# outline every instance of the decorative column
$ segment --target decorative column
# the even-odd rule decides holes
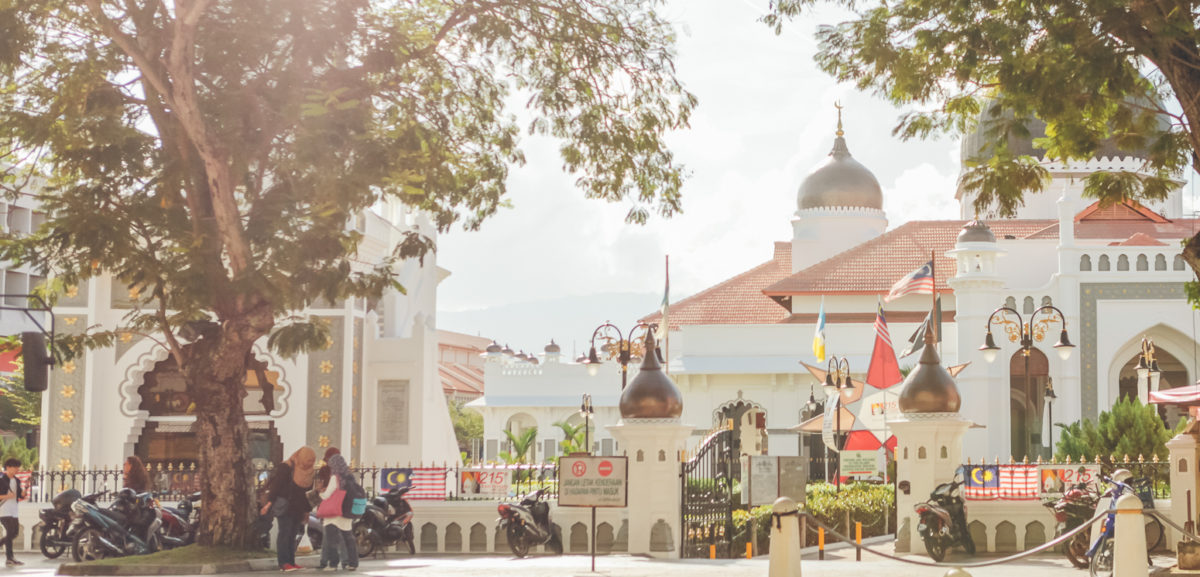
[[[1166,443],[1169,453],[1168,463],[1170,476],[1171,496],[1170,516],[1180,526],[1187,528],[1190,521],[1194,528],[1196,518],[1200,513],[1197,509],[1200,504],[1200,478],[1197,474],[1196,470],[1200,456],[1200,439],[1197,432],[1200,428],[1197,422],[1193,422],[1187,429]],[[1168,537],[1177,538],[1173,529],[1166,526]],[[1169,546],[1173,541],[1169,538],[1167,542]]]
[[[896,552],[925,553],[924,545],[916,531],[919,520],[913,510],[914,504],[926,500],[937,485],[953,480],[956,469],[962,464],[962,444],[964,435],[972,423],[959,414],[961,400],[954,379],[941,364],[931,331],[929,331],[919,364],[908,376],[903,384],[899,400],[900,417],[888,422],[897,439],[897,515]]]
[[[681,509],[680,454],[694,427],[680,422],[683,407],[681,393],[668,376],[664,374],[656,356],[653,331],[647,331],[645,342],[645,356],[640,370],[621,395],[619,406],[622,417],[618,423],[607,427],[628,456],[628,552],[660,558],[679,558],[682,544],[676,542],[680,532]]]

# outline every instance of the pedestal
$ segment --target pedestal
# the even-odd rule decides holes
[[[629,473],[628,494],[628,552],[660,558],[679,558],[681,545],[679,541],[681,510],[680,454],[695,427],[681,424],[678,419],[622,419],[618,424],[606,427],[624,450],[628,460]]]
[[[1173,520],[1181,526],[1188,527],[1187,523],[1191,522],[1193,528],[1198,514],[1197,508],[1200,503],[1200,478],[1197,474],[1197,465],[1200,465],[1200,439],[1194,429],[1198,427],[1194,424],[1166,443],[1169,453],[1168,465],[1170,469],[1171,503],[1170,515]],[[1172,528],[1167,527],[1168,545],[1173,545],[1180,538]]]
[[[930,494],[939,484],[952,481],[957,468],[963,464],[962,449],[963,437],[972,424],[957,413],[923,413],[919,414],[906,414],[887,422],[897,439],[897,481],[900,488],[897,492],[897,552],[925,553],[924,545],[916,531],[919,520],[913,510],[915,504],[928,500]],[[905,543],[909,545],[908,550],[902,550]]]

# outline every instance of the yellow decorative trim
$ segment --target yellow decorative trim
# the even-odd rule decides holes
[[[65,398],[71,398],[77,393],[74,387],[70,385],[64,385],[61,391],[61,395]]]
[[[59,463],[59,469],[63,471],[68,471],[72,470],[72,462],[68,459],[61,459]]]
[[[69,409],[63,409],[60,414],[60,420],[65,423],[68,423],[73,421],[75,417],[73,411]]]
[[[62,365],[62,371],[67,374],[73,374],[76,369],[76,365],[74,361],[68,361]]]
[[[330,440],[328,436],[323,435],[319,437],[318,442],[319,447],[326,448],[330,446]]]
[[[326,423],[330,422],[331,417],[331,413],[327,410],[322,410],[319,414],[318,418],[321,423]]]
[[[332,394],[333,390],[331,386],[326,384],[320,386],[319,390],[319,394],[321,398],[330,398]]]
[[[73,437],[69,434],[63,434],[60,438],[59,442],[61,446],[65,448],[69,447],[73,445]]]
[[[324,374],[330,374],[333,369],[333,363],[328,360],[324,360],[319,365],[319,370]]]

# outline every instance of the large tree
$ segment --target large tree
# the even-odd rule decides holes
[[[668,216],[678,209],[682,170],[663,143],[666,133],[685,126],[695,101],[674,75],[672,28],[656,14],[657,0],[0,0],[0,184],[8,194],[35,194],[50,216],[45,225],[27,237],[4,239],[0,256],[47,273],[57,289],[108,273],[141,295],[122,329],[156,335],[179,365],[196,406],[204,512],[199,543],[243,545],[251,512],[251,479],[242,399],[252,344],[265,337],[280,354],[295,354],[324,344],[328,328],[296,315],[317,299],[371,298],[396,285],[392,264],[430,251],[433,240],[414,230],[384,260],[362,264],[357,257],[362,235],[347,223],[385,198],[397,199],[429,215],[441,232],[458,223],[474,229],[504,202],[507,169],[522,162],[515,106],[523,106],[528,132],[560,138],[562,161],[586,196],[629,204],[629,221],[643,222],[652,210]],[[105,327],[74,343],[100,347],[111,342],[114,327]]]
[[[1042,192],[1049,174],[1031,157],[1017,153],[1010,143],[1027,138],[1034,119],[1046,122],[1046,137],[1035,142],[1054,160],[1089,159],[1107,145],[1144,152],[1145,164],[1134,171],[1099,171],[1086,178],[1085,193],[1106,205],[1123,200],[1164,199],[1188,164],[1199,171],[1200,124],[1200,4],[1178,0],[1021,0],[775,0],[765,21],[777,31],[790,19],[818,3],[838,4],[854,15],[838,25],[819,27],[817,63],[836,78],[873,92],[911,111],[902,116],[894,132],[905,138],[972,131],[981,117],[987,146],[965,159],[960,186],[974,197],[979,213],[1012,217],[1025,194]],[[1200,275],[1200,234],[1187,242],[1183,257]]]

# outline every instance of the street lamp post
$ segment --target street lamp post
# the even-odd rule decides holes
[[[657,325],[640,322],[630,329],[627,339],[617,326],[608,321],[596,328],[590,340],[591,344],[587,359],[584,363],[590,375],[594,376],[598,374],[600,366],[603,362],[597,352],[595,344],[597,338],[603,334],[609,342],[607,346],[617,345],[617,350],[615,358],[620,367],[622,380],[621,389],[623,392],[627,383],[627,368],[633,358],[632,349],[635,333],[638,329],[651,330],[656,329]],[[616,343],[612,342],[611,332],[616,332]],[[658,354],[661,361],[661,355],[657,349],[652,353]],[[643,353],[650,354],[650,350]]]
[[[841,452],[843,445],[843,437],[841,433],[841,427],[840,418],[842,409],[841,404],[841,394],[847,389],[852,388],[848,358],[833,356],[829,360],[827,368],[826,382],[823,388],[827,396],[827,402],[836,395],[838,401],[834,408],[836,415],[836,430],[835,443],[838,447],[837,464],[835,482],[836,487],[840,492],[841,460]]]
[[[1011,342],[1018,342],[1023,354],[1025,387],[1027,394],[1031,392],[1029,368],[1029,355],[1034,346],[1034,342],[1043,340],[1048,323],[1059,320],[1062,324],[1059,340],[1053,346],[1062,360],[1066,361],[1071,355],[1074,345],[1070,342],[1066,325],[1066,317],[1061,310],[1052,305],[1044,305],[1034,310],[1026,323],[1018,310],[1003,305],[991,313],[986,324],[985,342],[979,349],[988,363],[994,362],[1000,349],[995,342],[992,331],[992,324],[998,320],[1003,325]],[[1017,317],[1016,323],[1005,316],[1008,312]],[[1040,314],[1049,317],[1038,322],[1037,318]]]
[[[1156,350],[1153,340],[1144,337],[1141,342],[1138,364],[1135,368],[1138,377],[1139,397],[1144,403],[1149,403],[1149,392],[1158,390],[1161,377],[1161,373],[1156,357]]]
[[[583,396],[580,413],[585,419],[585,449],[588,454],[591,455],[592,451],[590,440],[590,419],[594,413],[591,395],[585,393]]]
[[[1049,440],[1050,458],[1053,459],[1054,454],[1053,431],[1054,422],[1053,421],[1053,404],[1057,398],[1053,386],[1052,378],[1048,377],[1044,395],[1047,403],[1049,427]]]

